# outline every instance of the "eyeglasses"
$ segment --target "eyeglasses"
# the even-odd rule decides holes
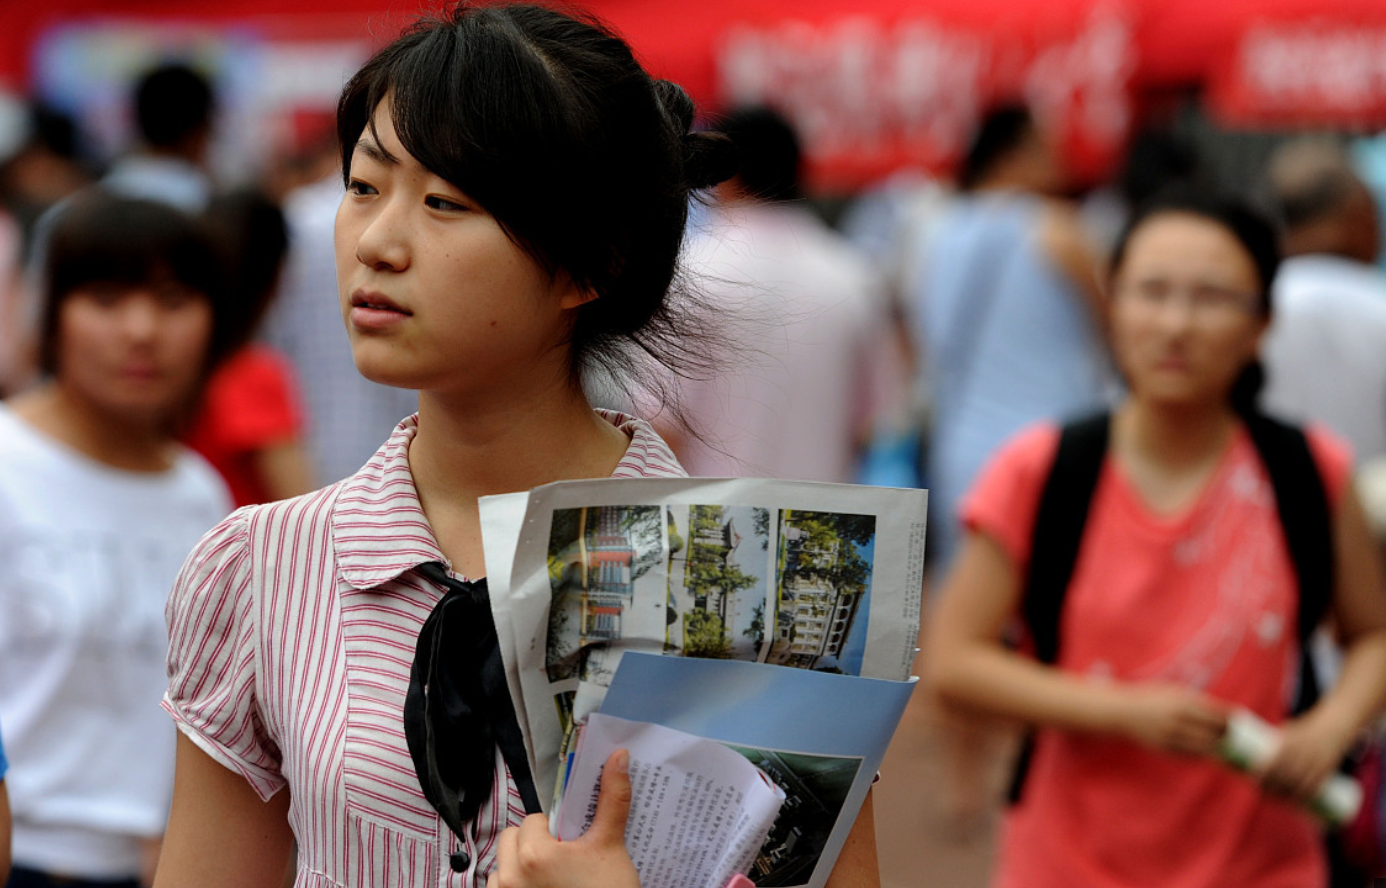
[[[1260,313],[1263,306],[1262,298],[1259,294],[1206,283],[1196,283],[1180,286],[1166,280],[1153,279],[1123,283],[1117,287],[1117,296],[1148,309],[1157,310],[1176,304],[1186,308],[1194,315],[1200,317],[1221,318]]]

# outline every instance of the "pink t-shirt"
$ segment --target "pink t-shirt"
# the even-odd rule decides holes
[[[1269,480],[1245,430],[1236,435],[1207,486],[1188,509],[1172,516],[1153,513],[1111,459],[1102,468],[1061,619],[1059,668],[1100,680],[1179,683],[1249,708],[1273,723],[1283,721],[1298,673],[1297,588]],[[994,885],[1000,888],[1203,888],[1248,884],[1262,888],[1321,888],[1326,879],[1320,840],[1313,821],[1291,804],[1265,796],[1251,780],[1214,761],[1172,756],[1115,737],[1040,730],[1022,798],[1007,814]],[[1043,485],[1058,447],[1058,428],[1043,425],[1018,435],[998,453],[962,505],[963,524],[998,541],[1022,574],[1029,563],[1031,534]],[[1344,444],[1312,429],[1309,441],[1334,510],[1348,480],[1352,460]]]

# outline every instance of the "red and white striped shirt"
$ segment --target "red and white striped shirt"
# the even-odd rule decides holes
[[[408,448],[417,428],[417,417],[405,420],[364,468],[345,481],[295,499],[239,510],[206,535],[190,555],[168,601],[170,686],[163,703],[185,735],[216,760],[244,777],[264,800],[286,785],[292,790],[289,817],[299,848],[296,888],[481,888],[493,865],[499,831],[523,819],[523,805],[498,753],[498,782],[461,846],[472,862],[465,874],[452,873],[447,860],[458,843],[422,794],[405,741],[402,714],[417,635],[444,591],[413,571],[421,562],[445,561],[420,505],[408,462]],[[676,477],[684,474],[673,454],[648,424],[617,413],[598,411],[632,439],[613,477]]]

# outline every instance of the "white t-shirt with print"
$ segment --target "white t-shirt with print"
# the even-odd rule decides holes
[[[230,511],[230,500],[221,478],[199,457],[185,450],[170,470],[154,473],[124,471],[104,465],[36,430],[0,404],[0,668],[0,716],[10,768],[6,778],[14,819],[13,854],[16,865],[87,878],[125,878],[139,873],[141,837],[158,836],[164,828],[172,786],[175,733],[158,705],[166,685],[164,603],[184,558],[200,536]]]

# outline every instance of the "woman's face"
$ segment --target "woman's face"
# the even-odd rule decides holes
[[[1251,256],[1232,233],[1217,222],[1192,214],[1172,211],[1149,217],[1129,238],[1123,263],[1113,278],[1112,329],[1116,357],[1133,395],[1172,404],[1193,405],[1226,403],[1238,374],[1255,358],[1267,323],[1260,295],[1262,284]]]
[[[167,424],[192,399],[201,380],[213,326],[213,310],[206,296],[171,280],[141,285],[92,283],[79,288],[65,297],[57,318],[56,381],[69,393],[100,412],[136,423]]]
[[[387,98],[375,109],[375,131],[364,129],[352,155],[348,187],[336,219],[335,240],[340,302],[358,370],[373,381],[406,388],[455,393],[485,389],[496,393],[511,389],[521,374],[560,374],[566,380],[572,311],[588,299],[561,275],[550,276],[511,239],[488,212],[450,183],[427,170],[408,154],[394,132]]]

